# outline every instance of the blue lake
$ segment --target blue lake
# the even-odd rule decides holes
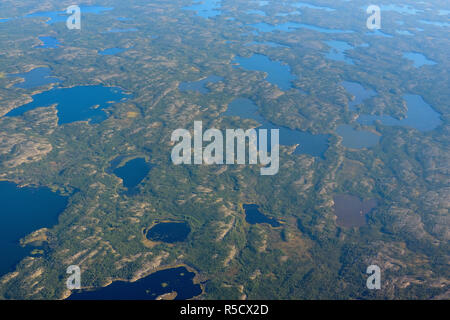
[[[16,78],[16,77],[25,79],[23,80],[25,81],[15,84],[14,87],[17,88],[29,89],[33,88],[59,82],[58,78],[51,76],[51,69],[47,67],[39,67],[25,73],[13,74],[8,75],[8,77]]]
[[[209,83],[216,83],[222,81],[223,79],[222,77],[216,76],[213,75],[201,80],[190,82],[183,82],[179,84],[179,90],[184,92],[185,91],[195,91],[202,94],[205,94],[211,91],[205,86]]]
[[[183,7],[183,10],[194,11],[199,16],[205,18],[211,18],[217,16],[221,14],[221,0],[198,0],[200,1],[196,1],[193,5],[189,6]]]
[[[25,18],[43,18],[50,19],[45,23],[52,24],[58,22],[65,22],[70,15],[65,12],[67,11],[51,11],[47,12],[38,12],[31,14],[25,16]],[[99,6],[80,6],[81,15],[86,14],[100,14],[106,11],[114,10],[111,8]]]
[[[68,88],[55,88],[32,96],[33,101],[14,109],[4,116],[19,116],[38,107],[42,107],[49,106],[53,104],[57,104],[57,108],[59,120],[59,124],[90,120],[91,123],[99,123],[106,119],[108,115],[102,110],[115,102],[124,101],[128,96],[120,88],[114,87],[92,86],[79,86]]]
[[[325,57],[331,60],[344,62],[348,64],[353,65],[354,64],[353,60],[347,57],[345,53],[346,51],[354,49],[355,48],[347,43],[348,42],[331,40],[329,41],[324,41],[324,43],[331,47],[330,51],[326,54],[325,53]]]
[[[112,172],[117,176],[122,179],[124,187],[128,189],[127,195],[131,195],[136,194],[138,190],[137,188],[138,186],[148,174],[152,168],[151,164],[146,162],[145,158],[135,158],[127,162],[122,166],[114,168]]]
[[[145,237],[151,241],[159,242],[172,243],[181,242],[185,241],[187,237],[191,231],[189,224],[185,222],[161,222],[150,228]]]
[[[15,183],[4,181],[0,181],[0,202],[2,207],[0,213],[0,276],[11,271],[18,262],[30,253],[31,249],[28,247],[23,247],[19,244],[19,240],[25,236],[36,230],[46,227],[50,228],[58,222],[58,216],[65,208],[67,204],[67,197],[61,196],[50,191],[50,189],[41,187],[37,188],[27,187],[20,188]]]
[[[271,83],[278,86],[282,90],[288,90],[292,88],[292,81],[298,78],[290,72],[292,71],[289,66],[280,62],[271,60],[265,55],[255,54],[248,58],[236,56],[232,63],[237,63],[243,68],[248,70],[266,72],[267,76],[266,80]]]
[[[369,148],[374,146],[378,144],[380,137],[376,134],[369,131],[361,130],[357,130],[353,129],[351,125],[341,125],[336,128],[336,133],[343,138],[342,145],[347,148],[356,149]]]
[[[440,114],[435,111],[430,105],[425,102],[421,96],[408,94],[403,96],[403,97],[407,104],[408,108],[406,118],[399,120],[387,115],[360,115],[357,122],[363,125],[371,125],[375,121],[380,121],[383,125],[390,126],[400,126],[414,128],[420,131],[424,132],[433,130],[441,124]]]
[[[154,300],[161,295],[173,292],[177,292],[176,300],[186,300],[202,294],[202,287],[198,284],[194,284],[193,280],[196,274],[188,271],[185,267],[178,267],[159,271],[134,282],[116,281],[106,287],[91,291],[85,290],[81,291],[77,290],[66,300]]]
[[[118,48],[110,48],[97,52],[101,55],[115,55],[123,52],[127,50],[128,49]]]
[[[246,221],[250,224],[260,224],[265,223],[270,225],[273,227],[278,227],[282,225],[274,218],[269,218],[259,211],[259,206],[255,204],[243,204],[243,206],[245,213],[246,217]]]
[[[35,47],[38,48],[58,48],[60,44],[57,39],[52,37],[46,36],[42,37],[39,37],[39,38],[43,43],[42,45]]]
[[[437,63],[433,61],[428,59],[427,58],[427,57],[420,53],[412,52],[407,52],[403,54],[403,58],[405,58],[413,62],[413,66],[417,68],[418,68],[425,65],[434,65]]]
[[[362,103],[366,100],[377,95],[377,94],[374,90],[368,89],[366,90],[363,86],[358,83],[354,82],[344,81],[341,83],[348,93],[349,93],[355,98],[349,102],[349,110],[354,111],[356,106],[361,104]]]
[[[317,157],[323,157],[328,147],[328,141],[330,137],[329,135],[321,134],[315,135],[307,132],[296,130],[281,126],[277,126],[266,120],[258,113],[258,107],[252,100],[248,99],[238,98],[233,101],[223,115],[228,116],[237,116],[244,119],[253,119],[262,125],[257,129],[279,129],[280,145],[284,145],[291,146],[299,143],[299,145],[294,152],[294,154],[308,154]]]

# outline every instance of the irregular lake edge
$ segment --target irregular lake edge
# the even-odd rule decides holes
[[[151,276],[157,273],[162,271],[174,269],[185,268],[189,272],[194,273],[194,277],[192,279],[192,286],[200,286],[201,293],[186,300],[198,298],[205,293],[205,281],[202,282],[200,279],[200,274],[195,268],[184,263],[178,263],[180,264],[168,265],[156,268],[155,270],[144,276],[137,278],[126,279],[122,278],[107,278],[105,284],[97,287],[85,287],[76,291],[72,291],[67,288],[60,299],[61,300],[67,300],[74,294],[86,292],[95,292],[108,287],[116,282],[120,282],[132,284]],[[127,300],[126,298],[121,300]],[[177,294],[178,297],[178,291]]]
[[[52,201],[54,205],[46,207],[45,214],[32,207],[26,209],[19,206],[13,213],[21,218],[30,218],[28,225],[22,222],[17,224],[11,224],[14,220],[7,221],[3,226],[12,227],[19,225],[23,228],[16,228],[17,232],[7,232],[6,237],[2,237],[0,241],[7,241],[1,250],[13,250],[10,253],[14,260],[8,267],[4,260],[5,265],[1,265],[2,271],[0,274],[0,278],[13,273],[25,258],[32,256],[31,248],[43,247],[43,245],[36,245],[36,241],[27,241],[27,238],[37,232],[45,229],[50,230],[58,225],[60,217],[67,209],[70,204],[70,198],[74,193],[64,193],[59,190],[53,190],[50,186],[30,183],[24,183],[20,181],[11,179],[0,179],[0,183],[5,187],[6,194],[15,193],[19,196],[23,197],[20,192],[26,192],[30,195],[39,196],[38,198],[44,197],[43,201]],[[8,203],[6,203],[6,211],[4,217],[9,216]],[[32,216],[40,218],[36,221]]]

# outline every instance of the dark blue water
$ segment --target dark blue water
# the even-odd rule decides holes
[[[390,126],[403,126],[417,129],[418,130],[424,132],[433,130],[441,124],[440,114],[435,111],[430,105],[425,102],[421,96],[408,94],[403,96],[403,97],[407,104],[408,108],[406,118],[399,120],[387,115],[383,115],[379,116],[375,115],[360,115],[357,122],[364,125],[371,125],[375,121],[380,121],[383,125]]]
[[[0,181],[0,201],[1,205],[0,212],[0,275],[7,273],[22,259],[29,254],[30,249],[21,247],[18,241],[25,236],[36,230],[46,227],[50,228],[58,222],[58,216],[65,208],[67,204],[67,198],[52,192],[47,188],[36,188],[28,187],[20,188],[12,182]]]
[[[192,82],[184,82],[180,83],[179,88],[180,91],[195,91],[200,93],[203,94],[210,92],[210,90],[205,86],[209,83],[216,83],[222,81],[223,79],[222,77],[216,76],[213,75],[201,80]]]
[[[330,41],[323,41],[330,47],[331,47],[330,51],[325,55],[325,57],[331,60],[337,61],[341,61],[351,65],[355,65],[352,59],[347,57],[345,53],[346,51],[354,49],[354,47],[343,41],[336,41],[332,40]]]
[[[267,217],[259,211],[259,206],[254,204],[244,204],[243,207],[245,211],[246,217],[246,221],[251,224],[259,224],[266,223],[272,226],[273,227],[278,227],[282,225],[276,220],[277,219]]]
[[[155,225],[148,231],[146,236],[149,240],[157,242],[173,243],[185,241],[187,237],[191,231],[189,224],[185,222],[163,222]]]
[[[90,120],[91,123],[99,123],[103,121],[107,118],[107,114],[102,109],[110,106],[112,102],[118,102],[126,99],[127,97],[120,88],[113,87],[93,86],[78,86],[70,88],[54,88],[49,91],[43,92],[33,96],[33,101],[15,109],[9,112],[6,116],[19,116],[26,112],[39,107],[49,106],[53,104],[57,104],[58,115],[59,119],[59,124],[72,123],[70,122]]]
[[[100,51],[99,52],[100,55],[115,55],[123,52],[127,50],[126,49],[120,48],[110,48]]]
[[[293,153],[295,154],[307,154],[318,157],[323,157],[328,147],[328,141],[330,137],[329,135],[321,134],[316,135],[303,131],[295,130],[280,126],[277,126],[264,119],[258,112],[258,107],[252,100],[239,98],[233,101],[228,107],[228,108],[224,114],[226,116],[238,116],[242,118],[252,119],[260,123],[262,125],[257,129],[279,129],[280,145],[286,145],[291,146],[296,144],[300,144]]]
[[[365,101],[366,100],[377,95],[378,94],[374,91],[370,89],[366,89],[358,83],[354,82],[344,81],[340,84],[345,88],[347,92],[354,96],[354,99],[350,101],[348,106],[350,110],[355,111],[355,106],[359,105]]]
[[[46,67],[39,67],[25,73],[13,74],[7,76],[10,77],[16,77],[23,78],[25,81],[15,84],[14,87],[18,88],[29,89],[45,85],[59,82],[58,78],[51,76],[51,69]]]
[[[201,285],[193,283],[194,273],[189,271],[184,267],[178,267],[159,271],[137,281],[133,282],[116,281],[106,287],[98,289],[94,291],[78,291],[73,293],[67,300],[155,300],[158,296],[175,291],[177,294],[176,300],[185,300],[190,299],[202,293]]]
[[[43,18],[50,19],[45,23],[52,24],[58,22],[65,22],[70,15],[64,11],[37,12],[32,14],[26,15],[25,18]],[[114,10],[110,8],[99,6],[80,6],[81,15],[86,14],[100,14],[106,11]]]
[[[43,37],[39,37],[39,38],[43,43],[42,45],[35,47],[38,48],[58,48],[60,44],[56,38],[55,38],[47,36]]]
[[[345,147],[355,149],[369,148],[377,145],[381,137],[369,131],[361,130],[357,130],[353,129],[350,125],[341,125],[336,128],[336,133],[342,137],[343,139],[342,145]]]
[[[195,3],[189,6],[183,7],[183,10],[194,11],[199,16],[205,18],[210,18],[215,17],[221,14],[221,0],[200,0],[193,2]]]
[[[267,73],[267,81],[278,86],[282,90],[288,90],[293,88],[292,83],[293,80],[297,79],[297,77],[291,73],[291,70],[289,66],[278,61],[274,61],[270,60],[266,55],[255,54],[250,57],[246,58],[238,56],[233,60],[233,63],[237,63],[243,68],[249,70],[255,71],[259,71]]]
[[[418,68],[425,65],[434,65],[437,63],[433,61],[428,59],[427,58],[427,57],[420,53],[412,52],[407,52],[403,54],[403,58],[405,58],[413,62],[413,66],[416,68]]]
[[[127,162],[122,166],[114,169],[113,172],[114,174],[123,180],[123,186],[128,189],[128,194],[134,194],[138,191],[136,187],[137,187],[148,174],[152,168],[151,164],[146,162],[145,158],[136,158]]]

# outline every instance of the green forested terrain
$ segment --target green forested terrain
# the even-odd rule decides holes
[[[0,179],[49,187],[69,197],[69,203],[56,225],[48,230],[43,252],[26,258],[10,273],[0,277],[0,297],[4,299],[59,299],[67,297],[66,268],[72,264],[81,265],[83,286],[96,288],[116,279],[139,279],[161,268],[184,264],[195,270],[205,289],[199,299],[416,299],[449,298],[450,162],[449,53],[448,28],[424,24],[417,25],[417,21],[434,19],[427,10],[416,16],[389,12],[383,15],[383,32],[395,34],[397,20],[403,20],[402,30],[424,29],[413,37],[378,38],[366,35],[366,1],[339,2],[324,0],[313,3],[338,9],[332,12],[303,8],[302,15],[276,16],[277,12],[296,11],[285,1],[273,1],[265,8],[266,18],[243,13],[257,2],[242,0],[222,0],[222,14],[207,20],[181,8],[191,4],[191,0],[86,0],[81,4],[114,7],[109,13],[82,15],[82,30],[68,30],[64,23],[46,24],[45,19],[23,18],[0,23],[0,116],[30,100],[33,94],[51,89],[51,85],[30,90],[12,87],[18,80],[7,75],[22,73],[39,66],[48,66],[64,87],[99,84],[120,87],[133,96],[108,108],[108,119],[98,125],[82,121],[58,126],[55,106],[32,110],[20,117],[0,117]],[[249,128],[258,125],[252,120],[223,116],[228,104],[237,98],[250,98],[258,105],[260,113],[274,124],[331,136],[324,158],[292,154],[291,147],[281,146],[279,174],[261,177],[258,166],[174,166],[171,161],[171,133],[178,128],[192,129],[194,120],[202,120],[205,128]],[[420,95],[441,115],[442,125],[429,132],[377,123],[369,128],[382,136],[377,147],[355,150],[344,148],[335,130],[339,124],[350,123],[357,114],[387,114],[401,119],[407,112],[401,96],[408,93]],[[297,77],[290,91],[282,91],[265,80],[265,74],[232,66],[234,56],[248,56],[259,53],[288,64]],[[351,194],[364,199],[377,199],[379,206],[368,215],[368,224],[359,228],[339,228],[333,208],[333,194]],[[107,169],[116,156],[145,157],[154,166],[139,188],[138,195],[127,196],[120,180]],[[192,230],[186,242],[172,245],[146,242],[143,230],[160,220],[187,221]],[[34,12],[64,10],[72,2],[51,0],[1,1],[0,17],[22,17]],[[293,31],[252,34],[250,24],[262,21],[272,24],[294,21],[356,32],[336,35],[301,29]],[[322,41],[337,38],[356,47],[347,52],[356,65],[327,60],[324,54],[329,50]],[[356,82],[378,93],[350,112],[348,105],[352,98],[340,84],[343,80]],[[246,223],[243,203],[258,203],[263,213],[282,222],[281,228]],[[223,81],[209,84],[210,93],[179,92],[179,82],[194,81],[212,75],[224,77]],[[382,268],[382,290],[371,291],[366,288],[366,268],[373,263]],[[401,56],[404,51],[419,51],[438,64],[416,68]],[[42,35],[54,36],[62,44],[58,49],[34,49]],[[123,54],[99,56],[98,51],[113,47],[129,48]],[[288,48],[244,45],[255,40],[281,43]],[[24,156],[21,144],[32,142],[40,152]],[[446,1],[434,1],[416,7],[440,8]],[[107,33],[112,28],[136,28],[137,32]]]

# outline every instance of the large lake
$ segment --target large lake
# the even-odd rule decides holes
[[[185,241],[191,230],[190,225],[186,222],[162,222],[155,225],[149,229],[146,235],[147,239],[157,242],[173,243]]]
[[[223,80],[223,77],[213,75],[206,78],[197,81],[187,82],[181,82],[179,85],[179,90],[183,92],[190,91],[194,91],[203,94],[209,93],[211,91],[206,86],[210,83],[215,83],[219,82]]]
[[[425,102],[421,96],[408,94],[403,96],[408,108],[406,118],[399,120],[387,115],[360,115],[356,122],[365,125],[371,125],[375,121],[380,121],[383,125],[390,126],[400,126],[414,128],[420,131],[424,132],[433,130],[441,124],[440,114],[433,109],[429,104]]]
[[[280,145],[286,145],[291,146],[297,144],[301,145],[294,150],[294,154],[307,154],[318,157],[323,157],[328,147],[328,142],[330,135],[320,134],[317,135],[302,131],[296,130],[281,126],[277,126],[266,120],[259,114],[257,105],[251,99],[237,98],[228,107],[228,108],[224,114],[226,116],[238,116],[242,118],[252,119],[260,123],[262,125],[257,129],[279,129]]]
[[[366,215],[372,211],[377,205],[377,201],[373,199],[361,201],[358,197],[344,194],[334,195],[334,207],[335,213],[337,217],[337,225],[344,227],[360,227],[366,224]]]
[[[167,294],[173,292],[177,292],[176,300],[185,300],[190,299],[202,293],[201,285],[192,283],[196,273],[189,272],[185,267],[178,267],[159,271],[139,280],[135,282],[118,281],[114,282],[106,287],[91,291],[76,291],[66,300],[154,300],[163,294]]]
[[[13,74],[8,75],[8,77],[15,78],[22,78],[23,81],[15,84],[14,87],[16,88],[29,89],[37,87],[60,82],[59,79],[51,75],[52,72],[50,68],[46,67],[39,67],[29,71],[29,72]]]
[[[260,212],[259,207],[258,205],[254,204],[244,204],[243,206],[245,213],[246,217],[246,221],[250,224],[261,224],[265,223],[270,225],[273,227],[278,227],[282,225],[276,220],[277,219],[267,217],[262,213]]]
[[[40,188],[26,187],[20,188],[15,183],[4,181],[0,181],[0,201],[1,205],[0,216],[0,276],[10,271],[22,259],[30,253],[30,248],[23,247],[19,244],[19,240],[33,231],[46,227],[50,228],[58,222],[58,216],[65,208],[67,204],[67,197],[62,196],[52,192],[48,188],[38,187]]]
[[[124,94],[121,88],[113,87],[106,87],[97,85],[95,86],[79,86],[68,88],[54,88],[49,91],[42,92],[33,96],[33,101],[14,109],[5,115],[10,117],[19,116],[38,107],[42,107],[49,106],[53,104],[57,104],[59,124],[90,120],[91,123],[99,123],[105,120],[107,116],[103,109],[109,107],[112,103],[119,102],[126,100],[128,95]]]
[[[298,78],[293,74],[292,75],[289,65],[281,63],[283,62],[270,60],[266,55],[255,54],[248,58],[237,56],[233,61],[233,63],[237,63],[241,67],[248,70],[257,71],[261,71],[267,73],[267,81],[278,86],[282,90],[288,90],[292,88],[292,81]]]
[[[420,53],[414,52],[405,52],[403,55],[404,58],[409,60],[413,62],[413,66],[416,68],[419,68],[425,65],[434,65],[437,63],[434,61],[430,60],[424,55]]]
[[[361,104],[366,100],[371,98],[377,95],[377,94],[374,90],[370,89],[366,89],[360,84],[356,82],[344,81],[340,84],[346,89],[347,92],[353,96],[348,105],[349,109],[353,111],[357,110],[356,109],[355,107]]]
[[[136,158],[131,160],[130,160],[121,166],[110,169],[115,175],[122,179],[124,187],[128,189],[127,194],[132,196],[138,192],[138,186],[148,174],[152,167],[150,163],[146,162],[145,158]]]
[[[348,125],[341,125],[336,128],[336,133],[344,139],[342,143],[344,147],[355,149],[369,148],[377,145],[380,139],[380,136],[372,132],[364,130],[355,130],[352,126]]]
[[[38,38],[42,41],[43,44],[42,45],[35,47],[38,48],[58,48],[60,45],[59,41],[56,38],[48,36],[43,36]]]
[[[354,49],[354,47],[343,41],[330,40],[328,41],[324,41],[324,43],[328,45],[330,47],[330,51],[326,54],[325,53],[325,57],[331,60],[344,62],[351,65],[355,65],[352,59],[347,57],[346,52],[346,51]]]

